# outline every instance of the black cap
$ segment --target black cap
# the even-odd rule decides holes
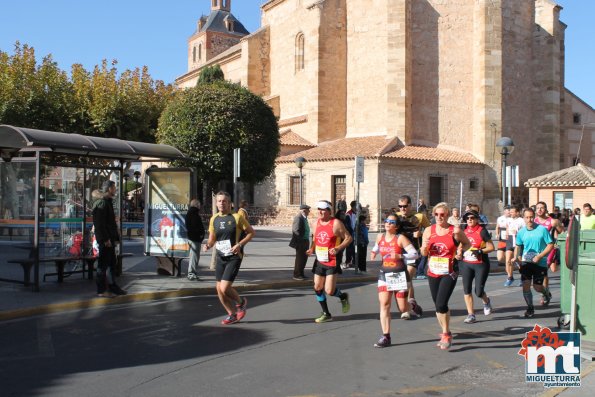
[[[473,210],[469,210],[465,212],[462,218],[463,218],[464,221],[466,221],[468,216],[473,216],[477,219],[479,220],[479,214],[477,211]]]
[[[301,204],[303,205],[300,205],[299,209],[301,210],[308,209],[308,211],[311,207],[305,204]]]

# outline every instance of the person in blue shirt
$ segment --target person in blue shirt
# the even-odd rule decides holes
[[[525,227],[519,230],[516,237],[516,244],[514,252],[514,257],[516,262],[520,269],[523,292],[523,296],[527,304],[527,310],[524,315],[525,319],[534,317],[534,309],[531,288],[531,283],[535,291],[543,294],[543,306],[548,306],[552,296],[548,288],[543,287],[544,278],[547,274],[547,257],[554,247],[554,243],[550,234],[546,228],[534,222],[535,216],[535,210],[526,207],[523,211],[523,219],[525,222]]]

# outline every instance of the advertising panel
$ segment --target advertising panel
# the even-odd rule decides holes
[[[185,223],[185,218],[191,198],[195,196],[194,173],[190,168],[169,168],[163,169],[155,168],[146,170],[145,191],[145,255],[173,257],[187,257],[189,253]]]

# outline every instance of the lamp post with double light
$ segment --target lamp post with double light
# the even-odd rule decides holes
[[[502,199],[503,206],[507,205],[506,200],[506,166],[507,156],[511,154],[514,149],[514,144],[511,138],[507,137],[502,137],[496,142],[496,147],[500,147],[500,153],[502,156],[502,169],[501,173]]]
[[[299,169],[300,175],[300,194],[299,201],[300,207],[303,203],[303,174],[302,170],[307,160],[303,157],[298,157],[294,160],[296,165]]]

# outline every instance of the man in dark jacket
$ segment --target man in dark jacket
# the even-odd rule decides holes
[[[188,243],[190,247],[190,253],[187,277],[189,280],[200,281],[198,274],[198,269],[200,254],[200,247],[205,235],[205,229],[199,214],[200,203],[196,198],[190,201],[190,207],[185,218],[185,224],[186,226]]]
[[[115,281],[116,273],[115,269],[117,260],[115,249],[120,240],[114,212],[113,199],[116,193],[116,186],[115,182],[108,180],[103,183],[101,190],[103,197],[95,202],[92,211],[95,237],[98,245],[97,288],[97,293],[99,297],[113,297],[116,295],[125,295],[128,293],[119,287]]]
[[[304,272],[308,257],[306,252],[309,248],[310,242],[310,229],[308,221],[308,216],[311,208],[307,205],[303,204],[300,207],[300,212],[294,217],[292,228],[292,237],[289,246],[296,250],[296,254],[294,266],[293,277],[294,280],[303,280],[306,278]]]

